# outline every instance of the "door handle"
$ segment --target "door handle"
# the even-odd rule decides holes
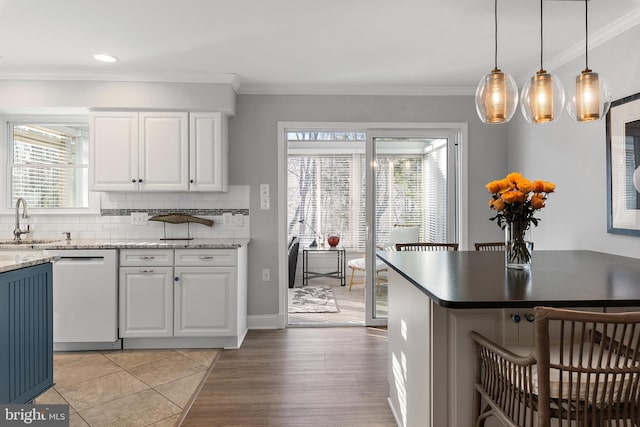
[[[141,273],[152,273],[155,271],[151,269],[143,269],[138,271]]]

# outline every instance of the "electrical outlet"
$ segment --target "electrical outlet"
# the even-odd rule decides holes
[[[223,212],[223,216],[222,214],[223,220],[223,225],[230,225],[232,217],[232,213],[230,212]]]
[[[260,184],[260,196],[263,197],[269,197],[270,193],[270,189],[269,184]]]
[[[270,280],[270,269],[266,268],[262,269],[262,281],[265,282],[269,282]]]
[[[132,212],[131,215],[131,224],[134,225],[147,225],[147,222],[148,216],[147,212]]]

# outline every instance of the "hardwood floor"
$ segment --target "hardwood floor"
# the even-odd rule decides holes
[[[250,330],[240,350],[225,350],[215,364],[210,375],[183,420],[182,426],[234,427],[272,426],[285,427],[302,426],[335,427],[390,427],[397,426],[387,403],[388,390],[387,377],[387,335],[384,329],[351,327],[347,328],[291,328],[280,330]]]

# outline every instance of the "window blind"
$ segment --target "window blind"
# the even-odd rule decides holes
[[[30,208],[68,208],[88,206],[88,168],[86,157],[87,138],[78,129],[70,128],[73,134],[63,132],[55,128],[38,125],[12,125],[12,132],[11,197],[10,204],[14,206],[18,197],[25,198]]]
[[[319,244],[330,233],[338,233],[341,239],[339,243],[352,250],[364,251],[366,232],[366,165],[364,149],[339,150],[335,147],[345,147],[334,139],[341,138],[341,142],[350,142],[361,137],[336,133],[295,132],[288,134],[289,142],[310,144],[309,148],[296,144],[297,149],[290,151],[288,162],[288,234],[299,236],[303,245],[309,245],[315,238]],[[420,226],[420,241],[447,242],[447,175],[446,140],[441,140],[424,150],[407,154],[406,145],[403,153],[385,152],[377,155],[375,172],[376,224],[376,245],[385,246],[389,240],[389,231],[395,224]]]
[[[424,159],[425,171],[424,175],[425,185],[424,216],[423,220],[424,240],[430,242],[448,242],[447,215],[448,210],[447,177],[447,144],[441,144],[438,146],[433,146],[432,150],[425,154]]]

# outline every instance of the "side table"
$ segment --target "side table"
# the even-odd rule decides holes
[[[328,247],[316,246],[312,247],[308,246],[303,248],[303,286],[308,286],[309,279],[321,277],[330,277],[339,279],[341,287],[346,285],[346,252],[344,247],[339,245],[335,247]],[[309,271],[309,254],[335,254],[337,259],[337,270],[325,273]]]

